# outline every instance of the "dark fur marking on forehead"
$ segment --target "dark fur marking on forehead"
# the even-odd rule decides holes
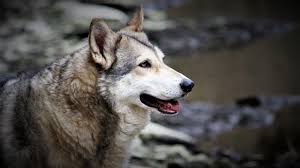
[[[113,76],[115,79],[119,79],[123,76],[129,73],[133,69],[134,69],[136,62],[136,57],[130,57],[132,58],[127,58],[129,59],[125,61],[127,62],[121,60],[119,61],[118,62],[119,58],[116,58],[116,60],[112,66],[107,72],[107,73],[109,76]]]
[[[122,38],[122,34],[120,34],[117,40],[116,45],[114,51],[114,55],[115,53],[116,58],[112,65],[111,66],[107,71],[107,75],[109,76],[113,76],[116,80],[118,80],[123,76],[127,74],[135,67],[136,61],[136,57],[131,56],[126,58],[126,61],[121,59],[117,57],[117,53],[119,48],[120,42]]]
[[[126,60],[121,60],[125,58],[120,58],[116,57],[116,58],[110,69],[107,70],[107,74],[108,76],[112,76],[115,78],[114,79],[118,80],[125,75],[129,73],[135,68],[136,64],[136,60],[137,56],[129,56],[131,57],[127,57]],[[147,36],[143,33],[137,33],[123,32],[119,32],[120,35],[116,45],[114,53],[117,54],[117,51],[119,47],[119,42],[121,41],[122,35],[134,40],[152,50],[157,58],[159,58],[159,57],[156,50],[154,45],[153,45],[148,41]]]

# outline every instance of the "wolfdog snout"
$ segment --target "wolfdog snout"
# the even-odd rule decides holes
[[[182,90],[183,91],[187,93],[192,91],[192,89],[194,86],[194,82],[192,80],[188,79],[184,79],[180,84],[180,86]]]

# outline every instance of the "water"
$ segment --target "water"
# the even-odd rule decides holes
[[[185,19],[205,19],[217,16],[237,17],[260,18],[268,18],[290,20],[295,20],[299,21],[300,15],[296,1],[290,0],[283,1],[277,0],[224,0],[184,0],[186,1],[185,5],[170,9],[169,13],[171,17]]]
[[[185,74],[195,81],[196,85],[193,91],[188,98],[190,100],[199,100],[220,103],[229,103],[241,97],[256,95],[270,96],[289,95],[300,95],[300,81],[299,77],[300,67],[299,47],[300,41],[300,28],[287,33],[278,33],[252,42],[241,48],[230,48],[208,52],[198,51],[193,52],[187,55],[182,54],[178,55],[170,55],[173,57],[170,61],[170,65],[181,72]],[[277,19],[290,20],[289,13],[285,13],[280,15],[276,13],[277,6],[276,3],[270,6],[268,3],[263,4],[256,1],[251,2],[249,1],[243,1],[239,3],[232,3],[228,4],[214,1],[193,1],[182,7],[169,10],[170,16],[179,19],[187,18],[199,21],[215,16],[244,17],[266,19],[266,15],[273,19]],[[264,12],[261,8],[265,8]],[[290,13],[294,12],[291,9]]]

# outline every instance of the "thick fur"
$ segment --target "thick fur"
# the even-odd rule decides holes
[[[158,111],[141,103],[139,97],[141,93],[149,93],[161,99],[171,99],[180,97],[184,95],[179,86],[180,81],[187,78],[163,64],[163,55],[161,51],[150,43],[141,28],[143,20],[142,10],[134,16],[127,26],[118,32],[113,32],[105,23],[98,19],[94,19],[91,24],[89,38],[89,45],[77,51],[54,62],[36,73],[23,73],[16,77],[8,77],[0,78],[0,167],[15,168],[109,168],[127,167],[128,149],[133,138],[148,124],[150,111]],[[146,59],[152,63],[152,67],[147,69],[139,67],[138,64]]]

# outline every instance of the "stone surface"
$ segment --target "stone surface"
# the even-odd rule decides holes
[[[272,124],[274,113],[275,111],[290,104],[300,103],[300,96],[288,96],[286,97],[258,97],[261,104],[259,107],[254,108],[246,106],[239,106],[234,104],[230,105],[218,105],[211,103],[204,102],[182,103],[182,109],[178,115],[172,117],[164,116],[154,113],[152,116],[153,121],[190,135],[197,138],[204,139],[212,137],[218,134],[231,129],[238,126],[250,128],[255,128]]]
[[[189,164],[194,164],[198,162],[202,164],[210,165],[212,161],[205,154],[199,153],[195,154],[189,147],[195,145],[195,140],[191,137],[181,132],[177,131],[171,129],[155,123],[150,123],[134,141],[132,145],[131,150],[132,157],[130,167],[168,167],[172,165],[174,166],[176,165],[183,166]]]
[[[64,31],[65,33],[82,32],[88,32],[88,24],[89,26],[91,20],[96,17],[101,18],[106,21],[110,23],[110,24],[113,28],[117,28],[121,25],[125,25],[129,19],[127,15],[123,12],[117,9],[112,8],[107,6],[87,4],[74,1],[61,1],[56,4],[55,8],[60,11],[62,12],[62,22],[65,26],[65,30]]]
[[[0,70],[1,73],[6,72],[15,73],[29,68],[32,69],[37,69],[58,58],[72,52],[82,46],[87,44],[86,39],[88,35],[88,31],[90,22],[93,17],[100,17],[110,24],[113,27],[119,27],[127,22],[128,16],[120,10],[105,6],[92,4],[86,4],[74,1],[51,1],[47,2],[51,4],[47,9],[43,10],[39,7],[32,9],[39,14],[31,16],[31,14],[25,15],[24,13],[24,17],[18,17],[14,15],[8,15],[9,19],[0,21],[3,22],[0,27],[0,59],[2,63]],[[31,3],[24,7],[24,8],[33,6],[35,4]]]
[[[258,20],[252,21],[245,18],[236,19],[222,18],[220,22],[220,18],[211,18],[210,21],[202,21],[201,25],[200,23],[194,21],[194,23],[178,22],[176,26],[169,26],[171,27],[162,31],[158,31],[150,32],[150,38],[157,42],[160,47],[168,54],[174,54],[183,53],[188,54],[195,50],[201,50],[203,51],[239,47],[244,46],[257,39],[263,38],[269,35],[276,33],[287,32],[293,30],[296,26],[291,22],[279,22],[271,20],[267,21],[263,20]]]
[[[141,136],[143,140],[151,140],[159,139],[167,141],[176,141],[177,143],[181,143],[193,145],[195,143],[195,139],[194,139],[190,136],[181,132],[176,131],[158,124],[154,123],[150,123],[149,126],[148,124],[144,130],[143,129],[140,135]]]

